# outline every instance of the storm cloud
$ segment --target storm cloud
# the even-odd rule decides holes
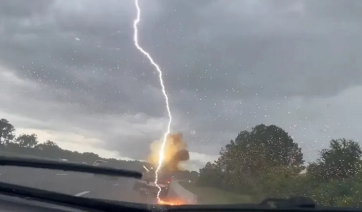
[[[318,150],[326,146],[331,138],[345,137],[357,140],[362,136],[359,126],[359,117],[362,101],[359,97],[362,92],[362,75],[361,68],[362,44],[360,40],[362,29],[361,1],[325,0],[314,1],[294,0],[225,1],[219,0],[204,1],[158,0],[152,1],[140,0],[142,19],[139,25],[140,43],[154,58],[163,70],[171,107],[174,116],[173,131],[183,133],[190,150],[190,160],[198,167],[209,160],[213,160],[221,148],[242,130],[246,130],[258,124],[276,124],[289,132],[302,147],[307,161],[315,158]],[[36,131],[40,140],[51,139],[65,148],[81,151],[95,150],[114,151],[119,157],[141,159],[147,158],[150,143],[162,136],[168,121],[157,73],[146,58],[133,46],[133,23],[136,13],[134,2],[127,0],[81,0],[67,1],[33,0],[2,0],[0,4],[0,76],[1,92],[0,115],[6,118],[18,128],[18,133]]]

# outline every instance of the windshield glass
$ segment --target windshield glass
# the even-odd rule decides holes
[[[361,206],[362,170],[360,141],[362,133],[359,125],[362,105],[362,63],[358,58],[362,53],[361,32],[361,18],[362,1],[308,0],[244,0],[232,1],[210,0],[74,0],[70,1],[50,0],[2,0],[0,4],[1,17],[0,34],[0,155],[57,160],[66,163],[76,163],[139,171],[144,174],[140,180],[119,177],[14,167],[0,167],[0,181],[14,183],[84,197],[159,204],[214,204],[257,203],[267,197],[307,196],[319,204],[334,206]]]

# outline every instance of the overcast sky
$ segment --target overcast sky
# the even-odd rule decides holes
[[[142,12],[139,27],[140,45],[152,55],[164,72],[164,78],[174,119],[172,130],[183,133],[190,149],[193,169],[215,158],[222,147],[237,136],[238,132],[249,129],[258,124],[274,124],[286,130],[302,148],[307,161],[316,159],[318,150],[327,146],[330,139],[343,137],[356,140],[362,139],[362,70],[362,25],[361,0],[320,0],[316,1],[290,0],[200,0],[196,1],[180,0],[139,0]],[[49,139],[68,149],[80,151],[93,151],[103,156],[139,159],[146,159],[151,141],[161,138],[167,123],[167,116],[156,70],[135,47],[133,41],[133,20],[137,14],[133,0],[1,0],[0,8],[0,116],[9,120],[17,129],[17,133],[37,133],[40,141]]]

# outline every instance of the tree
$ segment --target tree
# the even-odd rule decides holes
[[[0,119],[0,144],[7,144],[11,142],[14,138],[15,137],[14,133],[15,129],[14,127],[8,120],[4,119]]]
[[[212,163],[208,162],[205,166],[205,167],[200,169],[200,176],[197,182],[198,185],[201,186],[222,187],[222,179],[223,175],[222,174],[222,170],[214,163]]]
[[[45,142],[44,141],[44,145],[50,147],[58,147],[58,146],[55,142],[48,140]]]
[[[348,140],[344,139],[334,139],[330,141],[329,149],[323,149],[320,153],[320,158],[315,162],[310,164],[308,168],[308,173],[314,175],[317,179],[322,180],[326,180],[348,178],[354,176],[361,170],[361,161],[362,151],[360,145],[356,142],[352,140]]]
[[[86,152],[82,154],[82,159],[83,157],[84,162],[91,163],[95,162],[96,160],[100,159],[99,155],[94,153],[88,152]]]
[[[24,134],[20,135],[20,136],[16,138],[16,142],[18,143],[20,147],[31,148],[35,147],[38,143],[37,136],[36,134],[26,135],[28,134]]]
[[[61,148],[54,142],[49,140],[46,141],[46,142],[36,145],[37,148],[41,150],[54,150],[56,149],[57,150]]]
[[[270,195],[268,196],[287,198],[291,196],[300,195],[304,195],[305,193],[312,186],[309,186],[308,181],[305,176],[300,174],[300,170],[296,167],[290,166],[281,166],[277,167],[273,167],[273,169],[269,169],[265,170],[256,183],[259,187],[261,193],[265,195]]]
[[[299,148],[297,143],[295,143],[291,137],[281,128],[274,125],[266,126],[262,124],[253,128],[246,138],[245,134],[239,134],[235,141],[244,149],[258,149],[257,152],[265,154],[265,159],[268,161],[269,165],[282,166],[300,166],[303,162],[303,155],[301,152],[301,148]]]
[[[248,175],[254,178],[259,176],[261,172],[274,167],[287,166],[291,166],[299,168],[301,172],[303,168],[303,155],[300,148],[298,146],[288,134],[282,129],[274,125],[266,126],[262,124],[254,127],[251,132],[245,131],[239,133],[235,140],[230,142],[220,153],[219,163],[223,164],[227,170],[228,168],[241,175]]]
[[[222,187],[227,190],[235,192],[241,192],[246,190],[252,193],[265,193],[266,190],[276,190],[264,188],[262,182],[266,180],[266,176],[268,176],[268,181],[272,182],[273,177],[277,177],[276,168],[288,180],[296,177],[303,168],[303,155],[300,148],[284,130],[274,125],[266,126],[262,124],[254,127],[250,132],[246,131],[239,133],[235,140],[231,140],[220,152],[220,156],[214,164],[208,163],[200,172],[199,184],[206,184],[214,183]]]

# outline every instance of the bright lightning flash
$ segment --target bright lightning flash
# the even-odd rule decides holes
[[[158,173],[160,170],[162,166],[165,156],[165,149],[167,140],[167,136],[168,136],[171,130],[172,116],[169,105],[169,101],[164,84],[163,78],[163,74],[158,64],[154,62],[153,58],[152,58],[148,52],[147,52],[141,47],[140,46],[138,42],[138,30],[137,26],[140,21],[140,17],[141,11],[138,2],[138,0],[135,0],[135,4],[137,11],[137,16],[135,20],[133,25],[134,29],[134,43],[137,49],[147,57],[151,64],[155,67],[159,74],[159,79],[163,94],[165,99],[166,107],[169,119],[166,132],[165,133],[163,139],[163,141],[160,148],[159,155],[158,164],[157,168],[155,172],[155,183],[159,190],[157,194],[157,198],[160,203],[161,200],[159,196],[161,191],[161,187],[158,184]]]

